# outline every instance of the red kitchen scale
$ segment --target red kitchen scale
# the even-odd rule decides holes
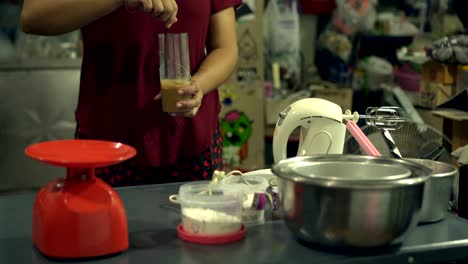
[[[32,239],[34,244],[43,255],[54,258],[85,258],[109,255],[125,251],[128,247],[128,227],[125,209],[118,194],[106,183],[95,176],[95,168],[116,164],[131,158],[136,155],[136,150],[130,146],[119,143],[93,140],[58,140],[34,144],[25,149],[25,154],[32,158],[47,164],[67,168],[66,176],[55,179],[44,186],[38,193],[35,200],[33,211]]]

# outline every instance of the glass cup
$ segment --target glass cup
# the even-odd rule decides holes
[[[191,83],[190,64],[188,41],[188,33],[180,33],[178,34],[158,34],[159,44],[160,65],[159,69],[160,73],[162,107],[163,112],[171,113],[182,112],[183,110],[178,109],[176,105],[178,101],[190,99],[192,95],[179,95],[178,92],[179,89],[188,85]]]

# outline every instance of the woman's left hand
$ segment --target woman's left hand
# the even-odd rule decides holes
[[[181,88],[178,92],[180,96],[191,96],[190,99],[179,101],[176,105],[178,109],[182,111],[177,113],[170,113],[171,116],[176,116],[193,117],[197,114],[198,110],[201,105],[203,97],[203,94],[199,86],[197,81],[193,80],[189,86]]]
[[[198,110],[201,105],[203,97],[203,93],[200,88],[197,81],[192,80],[191,84],[178,90],[178,94],[182,97],[186,97],[191,99],[180,100],[176,105],[180,112],[174,113],[169,113],[170,116],[177,117],[188,117],[192,118],[197,114]],[[155,98],[156,100],[160,99],[160,93]]]

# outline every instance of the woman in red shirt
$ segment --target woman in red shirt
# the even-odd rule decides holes
[[[209,179],[215,169],[222,169],[221,144],[218,120],[220,105],[217,87],[231,75],[237,62],[237,45],[234,7],[241,4],[240,0],[113,0],[24,0],[21,20],[23,29],[27,33],[46,35],[57,35],[81,29],[83,42],[83,57],[78,105],[76,112],[77,127],[77,138],[105,140],[125,143],[135,147],[139,152],[134,159],[118,165],[96,170],[96,174],[113,186],[123,186]],[[164,113],[158,95],[160,91],[158,33],[188,33],[192,83],[178,92],[192,95],[192,99],[178,102],[177,106],[185,111],[175,116]],[[135,6],[140,7],[138,12],[133,12]]]

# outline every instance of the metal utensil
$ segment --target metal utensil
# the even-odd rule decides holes
[[[399,245],[410,231],[418,223],[418,215],[421,210],[425,183],[431,177],[431,171],[424,166],[403,160],[354,155],[320,155],[322,156],[299,157],[281,161],[273,166],[272,171],[279,177],[281,204],[284,213],[283,217],[290,231],[298,238],[307,242],[334,247],[376,247],[392,245]],[[401,166],[411,171],[411,175],[407,177],[383,180],[377,169],[365,170],[369,165],[378,167],[393,166]],[[325,166],[334,170],[332,174],[315,173]],[[355,171],[362,171],[363,179],[359,180],[348,179],[359,174]],[[338,162],[344,166],[328,166]]]
[[[401,108],[397,107],[368,107],[366,110],[366,115],[359,115],[359,118],[365,120],[366,124],[374,126],[383,129],[391,130],[395,130],[401,128],[401,127],[405,121],[405,113]]]
[[[450,150],[452,144],[449,139],[436,129],[426,124],[423,124],[407,121],[402,123],[402,127],[397,130],[389,131],[404,158],[414,158],[435,160],[450,163],[451,159]],[[384,157],[393,157],[379,128],[370,125],[366,125],[361,128],[364,133],[382,155]],[[365,154],[354,137],[348,136],[345,142],[344,153],[349,154]]]
[[[384,140],[388,147],[393,157],[401,159],[402,156],[394,140],[389,131],[390,130],[395,130],[401,128],[404,121],[405,123],[404,113],[402,109],[398,107],[370,107],[366,109],[366,115],[365,119],[367,124],[379,128]]]

